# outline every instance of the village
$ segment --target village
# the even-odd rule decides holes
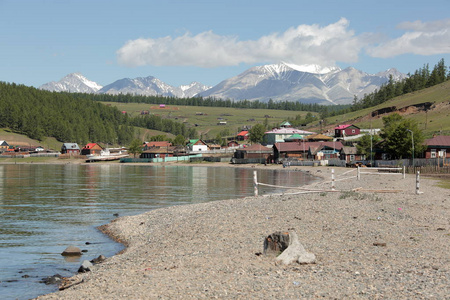
[[[307,131],[292,127],[289,122],[285,121],[278,127],[264,133],[263,143],[251,143],[249,139],[250,130],[242,130],[232,139],[226,142],[226,146],[207,142],[201,139],[191,139],[183,146],[177,146],[168,141],[158,141],[144,142],[139,150],[132,153],[128,148],[107,148],[97,143],[89,143],[81,147],[76,143],[63,143],[60,151],[52,151],[40,146],[18,147],[9,145],[7,141],[0,141],[0,158],[13,157],[17,158],[34,157],[57,157],[61,159],[68,159],[73,158],[84,159],[88,162],[105,161],[119,161],[123,163],[200,162],[228,162],[234,164],[283,164],[283,166],[335,166],[346,167],[366,166],[370,167],[389,166],[409,166],[422,167],[426,166],[449,167],[450,151],[450,136],[439,135],[425,141],[425,151],[421,153],[416,153],[414,158],[410,157],[399,160],[392,160],[377,143],[372,144],[371,155],[362,154],[357,146],[358,140],[365,135],[373,136],[379,133],[380,129],[362,129],[352,124],[337,125],[332,132],[324,134]]]

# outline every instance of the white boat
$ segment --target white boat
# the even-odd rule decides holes
[[[120,150],[117,152],[111,152],[108,148],[106,149],[101,151],[99,155],[95,154],[92,154],[86,155],[87,159],[86,162],[103,161],[107,161],[118,160],[122,158],[130,156],[126,153],[126,150]]]

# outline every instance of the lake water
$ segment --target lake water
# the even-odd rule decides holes
[[[161,207],[204,202],[249,196],[253,195],[253,169],[191,166],[159,166],[118,164],[56,165],[10,164],[12,165],[0,165],[0,287],[2,299],[27,299],[58,290],[57,286],[41,283],[42,278],[54,275],[70,276],[77,272],[82,260],[91,260],[102,254],[109,257],[123,249],[123,245],[113,242],[96,228],[111,221],[117,214],[121,216],[138,214]],[[258,170],[258,181],[271,184],[289,186],[300,186],[311,182],[315,179],[301,171],[285,170]],[[60,254],[69,244],[88,251],[79,259],[67,259]],[[282,192],[271,188],[260,188],[259,193]]]

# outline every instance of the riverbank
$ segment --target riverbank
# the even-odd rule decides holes
[[[450,245],[449,203],[450,191],[436,187],[433,180],[421,179],[420,194],[415,194],[415,176],[409,175],[404,180],[398,175],[363,175],[360,180],[339,180],[350,176],[349,169],[335,168],[337,189],[345,192],[328,192],[309,194],[291,194],[253,197],[158,209],[141,215],[119,218],[102,228],[109,234],[128,246],[124,252],[94,266],[91,272],[70,277],[70,288],[37,299],[203,299],[211,298],[230,299],[302,298],[375,299],[448,299],[450,283],[450,259],[448,250]],[[316,255],[316,264],[280,266],[275,264],[274,258],[262,255],[264,238],[274,232],[294,229],[306,250]],[[331,177],[331,167],[302,168],[326,179]],[[356,188],[379,190],[385,193],[347,192]],[[323,182],[313,188],[330,189],[330,182]],[[386,193],[387,190],[402,190],[395,193]]]

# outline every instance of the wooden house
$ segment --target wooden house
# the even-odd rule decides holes
[[[103,147],[102,147],[96,143],[88,143],[88,144],[84,146],[81,150],[81,155],[100,155],[102,150],[104,150]]]
[[[447,136],[439,135],[425,141],[425,143],[427,147],[425,151],[425,158],[450,158],[450,136]]]
[[[173,157],[174,155],[175,147],[171,146],[169,147],[153,148],[149,148],[145,150],[140,154],[140,158],[160,158]]]
[[[346,161],[344,162],[349,163],[353,161],[357,161],[364,160],[366,159],[365,155],[358,153],[357,147],[349,147],[345,146],[341,149],[340,154],[340,159]]]
[[[242,148],[236,150],[234,154],[234,157],[238,159],[246,159],[259,158],[263,158],[267,160],[268,162],[269,157],[273,155],[273,150],[260,144],[254,144],[250,146]]]
[[[80,154],[80,149],[77,143],[64,143],[61,148],[61,154],[78,155]]]
[[[340,125],[334,128],[335,133],[335,137],[341,137],[352,136],[360,134],[360,128],[354,125],[348,124],[344,124],[346,125]]]
[[[281,143],[285,141],[285,139],[295,134],[297,134],[303,137],[309,135],[313,134],[313,132],[310,132],[298,129],[286,127],[282,127],[284,128],[277,128],[270,131],[265,132],[264,139],[265,144],[269,145],[273,145],[276,143]]]
[[[311,159],[320,160],[328,159],[337,158],[339,153],[343,146],[341,142],[309,142],[304,141],[300,142],[291,142],[277,143],[273,145],[274,159],[277,161],[282,160],[287,158],[291,158],[301,160]]]
[[[167,141],[152,141],[150,142],[144,143],[143,147],[143,151],[144,151],[155,148],[167,148],[172,146],[172,143],[171,143]]]

